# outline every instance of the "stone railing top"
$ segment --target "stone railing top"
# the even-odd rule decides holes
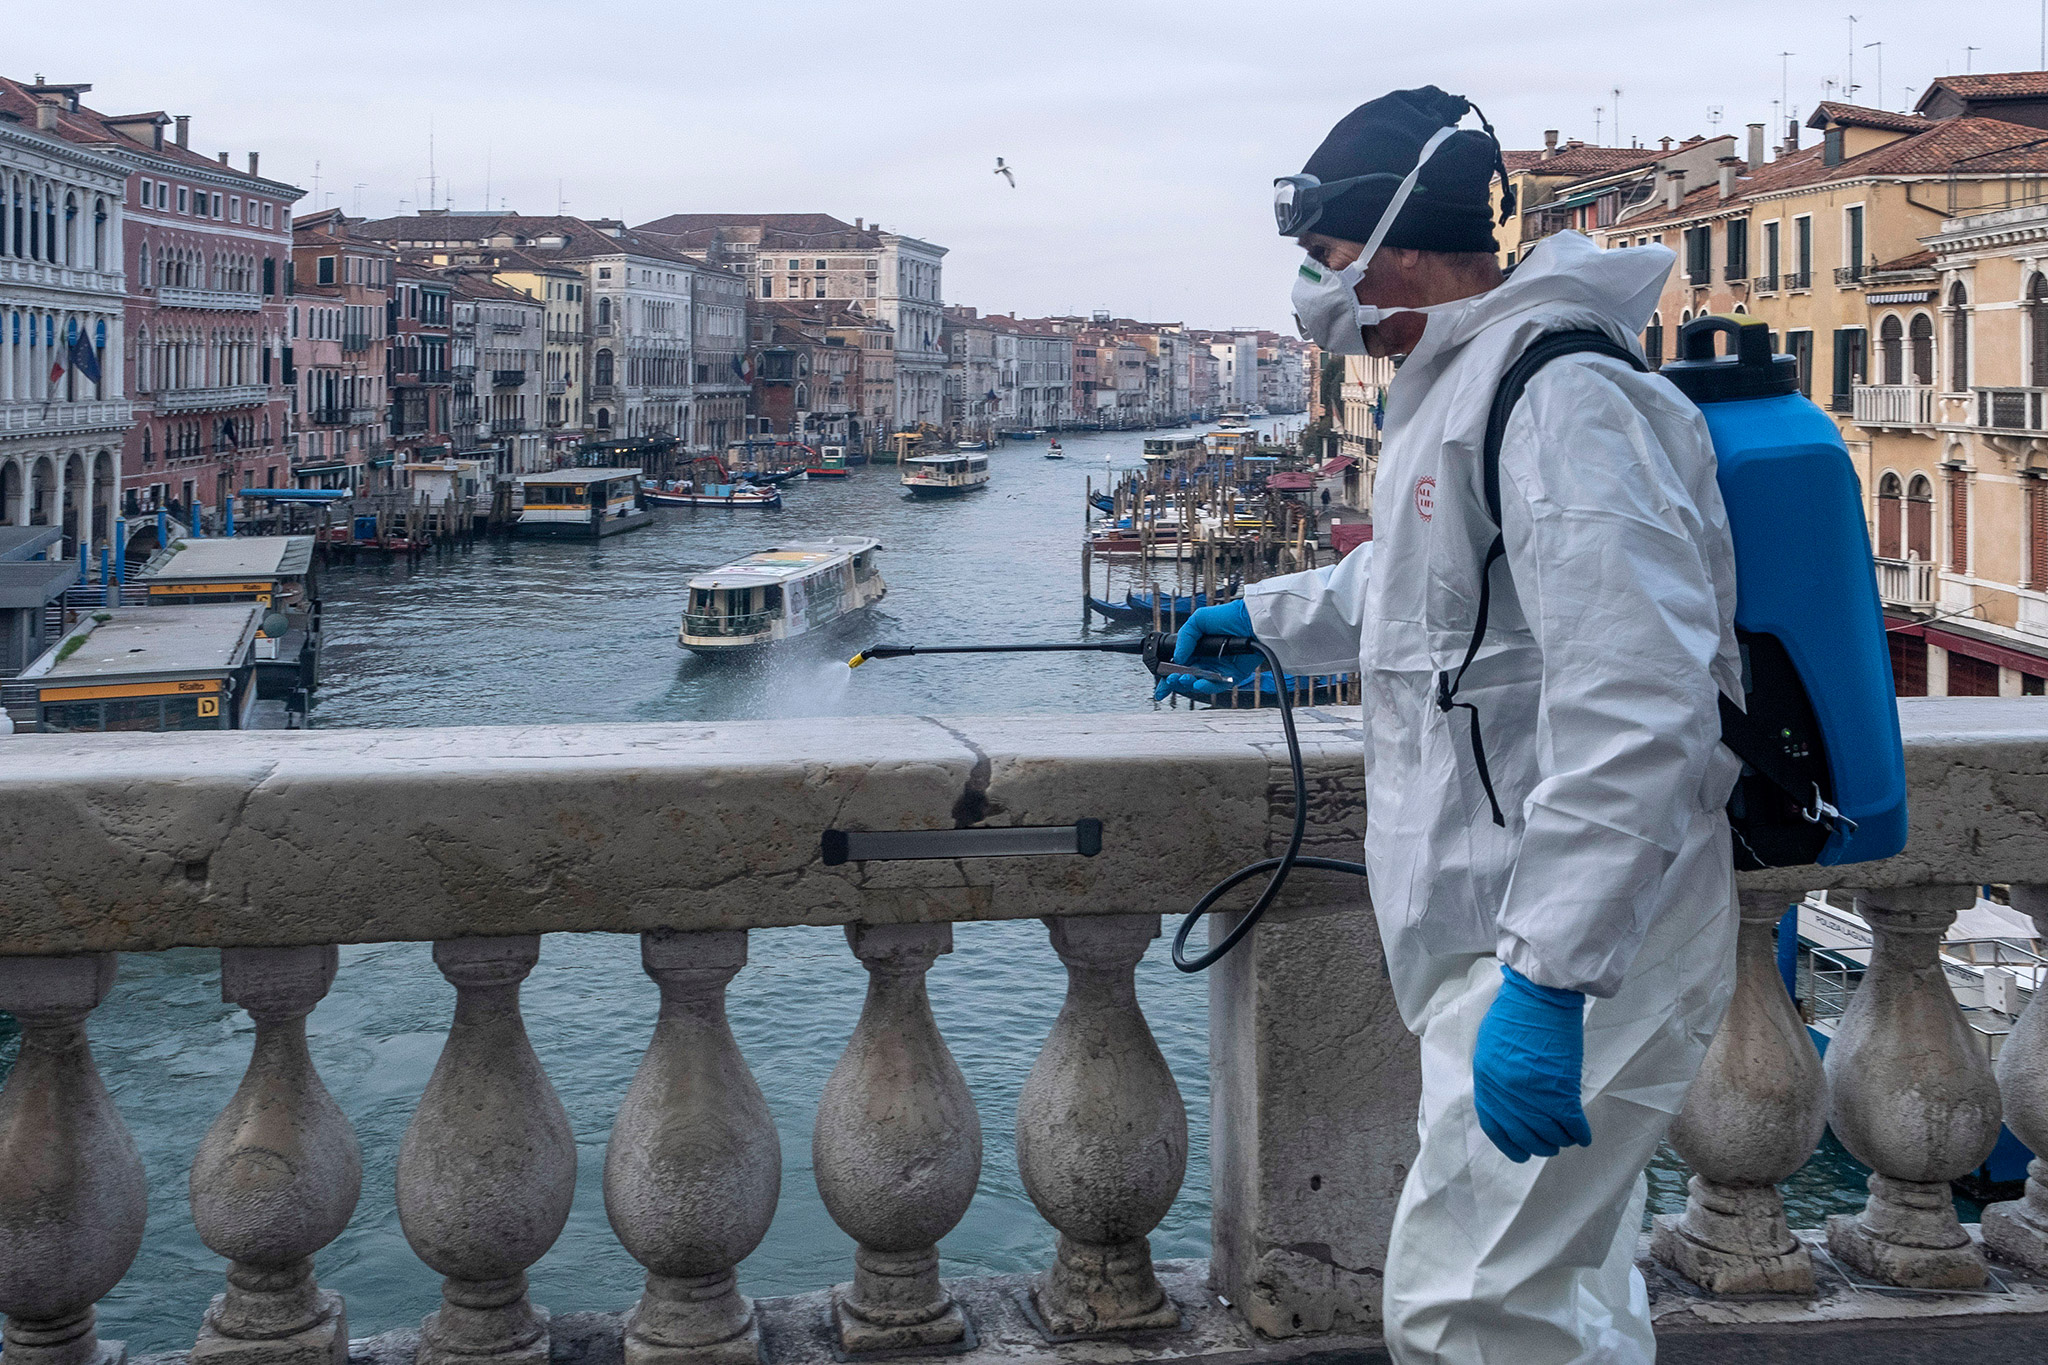
[[[0,741],[0,954],[411,940],[550,931],[628,931],[1175,911],[1241,863],[1279,849],[1292,812],[1279,719],[1269,711],[969,718],[877,717],[705,724],[20,736]],[[2048,698],[1904,701],[1913,834],[1906,853],[1884,864],[1757,873],[1749,884],[1780,890],[2048,880]],[[1101,855],[823,865],[823,830],[1070,824],[1085,817],[1103,821]],[[1311,786],[1311,847],[1341,855],[1364,828],[1358,711],[1335,707],[1299,715]]]

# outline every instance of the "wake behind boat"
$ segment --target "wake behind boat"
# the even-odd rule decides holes
[[[797,542],[757,553],[688,579],[688,606],[679,631],[679,645],[705,656],[732,654],[819,630],[880,600],[887,590],[874,562],[880,543],[870,538],[836,537],[817,541]]]

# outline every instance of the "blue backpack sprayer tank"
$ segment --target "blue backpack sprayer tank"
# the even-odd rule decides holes
[[[1661,372],[1702,410],[1711,436],[1736,560],[1738,595],[1735,621],[1742,662],[1743,702],[1721,697],[1722,740],[1745,764],[1728,805],[1737,868],[1837,864],[1890,858],[1906,843],[1906,793],[1902,740],[1859,483],[1837,426],[1798,389],[1795,358],[1771,352],[1767,327],[1743,318],[1707,317],[1681,329],[1678,357]],[[1197,660],[1256,653],[1272,673],[1292,771],[1296,813],[1285,853],[1245,865],[1212,888],[1187,913],[1173,940],[1172,958],[1181,971],[1198,972],[1221,958],[1252,929],[1296,866],[1365,876],[1363,863],[1298,855],[1307,822],[1305,778],[1287,683],[1273,649],[1264,641],[1210,636],[1201,639]],[[1509,415],[1535,371],[1565,354],[1598,353],[1644,369],[1636,353],[1598,332],[1571,330],[1539,338],[1509,369],[1495,395],[1483,449],[1485,496],[1499,525],[1499,450]],[[1094,652],[1139,655],[1154,676],[1178,673],[1230,682],[1195,662],[1174,663],[1175,637],[1153,632],[1137,639],[1100,642],[868,647],[850,662],[935,653]],[[1262,873],[1271,874],[1258,898],[1228,934],[1201,955],[1186,953],[1192,928],[1230,889]],[[1482,590],[1463,664],[1438,675],[1438,707],[1470,712],[1470,740],[1490,799],[1480,714],[1456,698],[1462,673],[1479,651],[1486,628],[1488,591]],[[845,860],[847,834],[827,833],[827,861]],[[1487,586],[1505,545],[1498,535],[1488,551],[1481,583]],[[1733,349],[1717,356],[1714,338],[1726,334]]]

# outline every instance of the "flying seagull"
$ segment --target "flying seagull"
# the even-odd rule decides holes
[[[1012,168],[1008,167],[1003,158],[999,156],[996,160],[996,164],[993,173],[1004,177],[1012,189],[1017,186]]]

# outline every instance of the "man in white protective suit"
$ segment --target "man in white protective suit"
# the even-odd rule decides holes
[[[1590,328],[1633,350],[1674,258],[1662,247],[1602,251],[1575,232],[1544,238],[1505,276],[1497,263],[1489,182],[1506,174],[1492,130],[1456,130],[1469,102],[1428,86],[1375,99],[1341,120],[1299,174],[1278,181],[1279,228],[1307,250],[1293,293],[1302,332],[1331,353],[1396,356],[1374,493],[1374,539],[1333,567],[1266,580],[1190,618],[1176,653],[1188,660],[1200,635],[1257,635],[1291,675],[1360,671],[1365,723],[1370,887],[1399,1008],[1422,1048],[1420,1149],[1400,1197],[1386,1262],[1385,1309],[1388,1346],[1400,1365],[1632,1365],[1655,1358],[1644,1283],[1632,1264],[1646,1199],[1643,1170],[1680,1106],[1731,995],[1737,914],[1726,804],[1741,764],[1719,741],[1718,693],[1740,700],[1733,554],[1705,421],[1671,383],[1610,355],[1567,354],[1538,369],[1511,411],[1499,449],[1499,527],[1485,499],[1482,451],[1489,410],[1505,373],[1539,337]],[[1198,694],[1222,685],[1183,677],[1165,686]]]

